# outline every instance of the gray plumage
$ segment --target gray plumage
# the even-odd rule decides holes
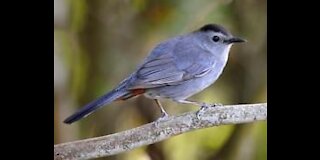
[[[116,98],[121,98],[126,99],[135,96],[133,91],[138,90],[143,90],[143,94],[147,97],[152,99],[156,99],[160,106],[159,99],[167,98],[177,102],[200,105],[203,103],[194,102],[186,100],[189,97],[201,91],[209,86],[216,81],[221,74],[227,62],[230,48],[233,43],[240,42],[244,42],[244,40],[233,36],[226,29],[219,25],[213,24],[208,24],[195,31],[188,34],[178,36],[167,40],[157,45],[149,54],[140,66],[128,78],[121,82],[115,90],[119,93],[119,97],[113,97],[112,101]],[[163,116],[167,116],[167,114],[160,105]],[[66,123],[72,123],[76,118],[70,119]],[[88,107],[88,111],[92,112],[93,110]],[[80,118],[75,115],[72,117],[77,117],[76,121]],[[84,116],[83,112],[80,116]],[[84,111],[87,109],[81,109]],[[101,102],[99,105],[102,106]]]

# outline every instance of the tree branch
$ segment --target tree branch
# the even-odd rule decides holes
[[[267,120],[267,103],[261,103],[259,104],[230,105],[211,107],[206,108],[197,116],[197,111],[185,113],[177,116],[171,116],[167,119],[162,121],[150,123],[133,129],[113,134],[100,137],[92,138],[66,143],[54,145],[54,160],[69,159],[89,159],[113,155],[134,149],[135,148],[155,143],[177,135],[197,129],[200,129],[215,126],[231,124],[249,123],[260,120]]]

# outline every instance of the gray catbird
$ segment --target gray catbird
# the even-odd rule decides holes
[[[162,115],[161,118],[164,118],[168,115],[160,104],[159,99],[170,99],[179,103],[187,103],[202,106],[207,104],[188,100],[187,98],[203,90],[216,81],[221,74],[227,62],[230,48],[233,43],[246,41],[234,36],[222,26],[215,24],[208,24],[195,31],[188,34],[178,36],[167,40],[159,44],[151,51],[149,55],[137,69],[128,77],[124,80],[114,89],[108,93],[87,105],[66,119],[64,123],[70,124],[86,116],[105,105],[117,100],[125,100],[141,94],[155,101],[161,110]]]

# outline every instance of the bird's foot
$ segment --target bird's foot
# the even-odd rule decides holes
[[[161,113],[163,114],[155,121],[162,121],[168,119],[169,115],[165,112]]]
[[[205,111],[207,109],[210,107],[214,107],[221,106],[223,105],[220,103],[208,104],[204,103],[201,105],[201,109],[200,107],[199,111],[196,112],[197,119],[200,120],[200,117]]]
[[[161,116],[154,122],[155,126],[158,127],[160,122],[162,122],[168,119],[169,117],[169,115],[165,112],[163,112]]]
[[[211,106],[213,107],[222,106],[222,104],[220,103],[213,103]]]
[[[205,103],[204,102],[201,106],[201,107],[196,113],[197,119],[200,120],[200,116],[203,114],[206,109],[210,107],[211,106]]]

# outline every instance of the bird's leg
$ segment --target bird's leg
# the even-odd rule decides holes
[[[191,104],[196,105],[201,107],[205,106],[209,106],[210,105],[202,102],[200,102],[189,100],[177,100],[176,102],[184,104]]]
[[[200,116],[204,111],[206,109],[209,107],[214,107],[223,105],[219,103],[209,104],[202,102],[198,102],[190,100],[179,100],[176,102],[186,104],[191,104],[196,105],[202,107],[197,112],[196,114],[198,119],[200,119]]]
[[[158,107],[159,107],[161,111],[161,115],[160,119],[159,117],[157,121],[163,120],[167,118],[168,116],[167,112],[165,111],[160,102],[158,99],[154,99]]]
[[[189,100],[176,100],[176,102],[184,104],[191,104],[196,105],[202,107],[213,107],[220,106],[223,105],[219,103],[207,104],[209,103],[200,102]]]

